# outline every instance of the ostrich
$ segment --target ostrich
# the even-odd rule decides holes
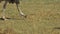
[[[2,11],[3,11],[3,17],[2,15],[3,20],[4,20],[8,19],[5,17],[5,11],[7,3],[9,3],[10,5],[10,3],[14,4],[15,3],[18,11],[20,15],[26,17],[26,15],[21,11],[21,7],[18,7],[19,3],[20,3],[22,2],[20,0],[0,0],[0,4],[2,1],[5,1],[5,3],[4,3]],[[19,1],[20,1],[21,2],[19,2]],[[19,10],[19,8],[20,8],[20,9]]]

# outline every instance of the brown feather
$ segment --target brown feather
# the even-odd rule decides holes
[[[0,2],[5,1],[6,1],[13,4],[14,3],[20,4],[18,3],[20,3],[19,0],[0,0]]]

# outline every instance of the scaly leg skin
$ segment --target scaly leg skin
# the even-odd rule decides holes
[[[7,3],[7,2],[6,0],[3,6],[3,10],[2,8],[3,13],[1,14],[3,14],[2,17],[3,20],[7,20],[5,16],[5,11]]]
[[[20,15],[26,18],[27,17],[22,11],[20,6],[18,9],[18,4],[16,4],[19,14]],[[20,11],[19,9],[20,7]]]

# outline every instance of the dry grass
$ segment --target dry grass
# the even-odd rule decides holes
[[[60,0],[22,0],[22,4],[21,5],[19,5],[19,7],[21,6],[24,13],[27,14],[27,18],[23,18],[23,17],[19,16],[18,12],[16,8],[15,4],[13,5],[12,4],[9,4],[7,6],[5,14],[6,13],[6,17],[9,17],[13,19],[10,19],[5,21],[2,20],[0,20],[0,28],[5,29],[6,27],[9,27],[8,29],[6,29],[7,31],[6,32],[11,32],[11,34],[12,34],[12,31],[14,32],[14,34],[17,32],[17,34],[60,34],[60,29],[54,29],[56,27],[60,28]],[[2,16],[2,11],[1,11],[2,9],[3,2],[2,3],[0,3],[0,18]],[[10,31],[11,28],[14,28]],[[10,28],[10,27],[12,27]],[[4,30],[3,30],[5,32]],[[15,31],[17,31],[15,32]]]
[[[9,27],[8,29],[8,27],[4,29],[0,28],[0,34],[18,34],[14,29]]]

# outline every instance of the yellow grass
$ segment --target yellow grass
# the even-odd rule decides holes
[[[12,4],[9,4],[7,6],[5,14],[6,13],[6,17],[8,17],[12,19],[6,20],[6,21],[0,20],[0,29],[3,29],[3,31],[6,29],[8,30],[8,32],[12,33],[12,32],[10,32],[10,29],[14,29],[12,30],[14,34],[14,32],[18,34],[60,34],[60,29],[55,29],[55,27],[57,27],[60,28],[59,26],[60,26],[60,0],[27,0],[25,1],[25,0],[22,0],[22,4],[21,5],[19,5],[19,7],[21,6],[22,7],[21,9],[22,9],[23,12],[24,12],[25,14],[27,14],[27,18],[24,18],[25,17],[19,16],[18,12],[16,7],[15,4],[12,5]],[[2,17],[2,11],[1,10],[2,10],[2,7],[4,2],[0,3],[0,17]],[[8,29],[7,28],[8,28]]]

